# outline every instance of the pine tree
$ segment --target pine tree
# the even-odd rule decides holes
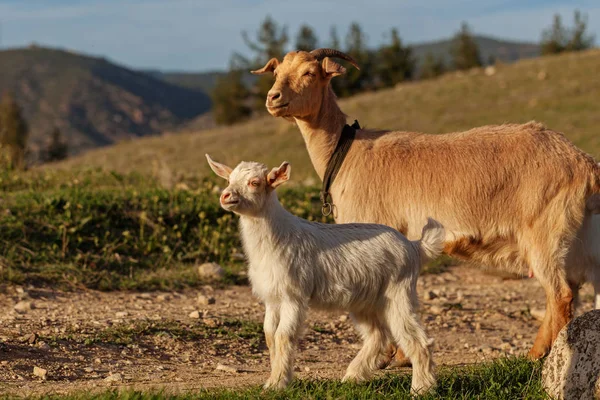
[[[296,50],[300,50],[309,52],[317,48],[318,40],[313,30],[310,26],[306,25],[301,25],[300,29],[296,38]]]
[[[232,67],[226,75],[218,78],[212,93],[213,109],[213,113],[216,123],[222,125],[230,125],[246,118],[251,114],[252,110],[247,104],[250,93],[242,81],[242,70]]]
[[[9,163],[8,167],[14,169],[23,169],[25,166],[25,154],[29,132],[27,124],[22,115],[21,109],[14,99],[14,96],[8,92],[4,94],[0,106],[0,145],[7,150],[8,154]]]
[[[345,86],[345,81],[343,76],[339,76],[331,79],[330,84],[335,94],[340,96],[346,91]],[[336,26],[332,26],[330,30],[330,35],[329,42],[327,47],[338,50],[342,50],[340,41]]]
[[[420,79],[428,79],[436,77],[443,74],[446,70],[442,57],[437,58],[430,52],[426,54],[426,55],[420,70]]]
[[[353,22],[350,26],[346,39],[346,47],[345,52],[356,60],[361,69],[359,70],[352,67],[348,68],[346,74],[336,78],[334,78],[342,81],[340,92],[336,94],[343,96],[348,96],[357,93],[366,89],[371,85],[373,80],[372,71],[372,60],[366,47],[366,37],[358,23]]]
[[[544,30],[542,34],[541,51],[542,55],[552,54],[556,54],[565,51],[567,40],[568,42],[566,29],[563,27],[560,15],[555,14],[552,26],[548,29]]]
[[[393,86],[398,83],[412,78],[415,67],[415,61],[412,55],[412,50],[409,46],[404,47],[395,27],[391,32],[391,44],[384,46],[380,49],[378,58],[377,69],[378,77],[382,86],[387,87]]]
[[[566,45],[566,51],[579,51],[588,49],[593,47],[595,39],[594,35],[589,35],[586,33],[587,29],[588,19],[587,14],[586,16],[582,16],[579,10],[576,10],[574,14],[574,26],[571,33],[569,41]]]
[[[464,70],[481,66],[482,62],[477,44],[474,39],[467,24],[463,22],[460,30],[454,37],[451,52],[454,68],[458,70]]]
[[[45,159],[47,162],[58,161],[65,159],[68,155],[68,145],[67,141],[63,137],[61,131],[56,126],[52,131],[49,144],[46,150]]]
[[[287,27],[281,27],[268,15],[261,25],[256,35],[256,41],[253,41],[248,38],[247,32],[242,32],[243,39],[249,48],[256,54],[253,63],[253,68],[257,69],[261,68],[272,58],[282,59],[285,54],[285,49],[288,42]],[[268,92],[273,84],[273,78],[269,75],[261,75],[256,81],[254,92],[255,100],[253,105],[255,110],[264,112],[265,108],[264,104]]]

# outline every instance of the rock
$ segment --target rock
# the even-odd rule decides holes
[[[484,70],[485,75],[487,76],[491,76],[495,74],[496,72],[496,68],[493,66],[487,66]]]
[[[37,338],[37,335],[34,333],[30,333],[19,338],[20,341],[24,343],[34,344]]]
[[[193,311],[188,315],[190,318],[199,319],[201,315],[199,311]]]
[[[545,309],[532,308],[531,310],[530,308],[530,313],[533,318],[537,320],[542,321],[544,318],[545,313]]]
[[[20,301],[14,306],[14,310],[18,313],[20,314],[24,314],[26,313],[34,308],[33,303],[29,301]]]
[[[123,381],[123,376],[119,373],[114,373],[116,374],[111,374],[104,379],[105,382],[119,382]]]
[[[440,296],[437,295],[437,294],[432,291],[427,291],[424,296],[424,300],[429,301],[434,299]]]
[[[236,373],[239,371],[235,368],[230,366],[227,366],[222,364],[218,364],[215,369],[216,370],[218,370],[231,373]]]
[[[128,313],[124,311],[120,311],[122,312],[116,312],[115,314],[116,318],[123,318],[128,316]]]
[[[200,305],[208,305],[215,304],[216,301],[214,297],[208,296],[206,296],[202,294],[198,294],[197,299],[197,303]]]
[[[348,320],[348,316],[345,314],[344,314],[339,317],[339,321],[342,323],[346,322]]]
[[[435,315],[439,315],[443,313],[443,311],[444,311],[442,307],[435,305],[434,305],[429,309],[430,313],[431,313]]]
[[[225,275],[225,271],[216,263],[204,263],[198,267],[198,271],[200,278],[217,280],[222,279]]]
[[[561,330],[548,356],[544,362],[542,373],[542,383],[544,388],[551,397],[557,399],[575,399],[582,400],[600,398],[600,310],[593,310],[576,318]]]
[[[38,377],[43,378],[41,379],[46,380],[48,371],[45,369],[35,366],[34,366],[33,370],[33,374]]]
[[[84,367],[84,371],[87,373],[91,373],[94,372],[94,368],[90,367],[86,367],[85,369]]]
[[[161,294],[156,297],[156,300],[160,302],[164,302],[170,300],[171,298],[172,297],[168,294]]]

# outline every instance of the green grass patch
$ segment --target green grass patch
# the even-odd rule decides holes
[[[164,189],[151,179],[144,179],[135,174],[125,175],[96,171],[69,174],[62,172],[1,175],[0,185],[4,188],[0,208],[0,281],[22,284],[50,285],[71,288],[85,287],[103,290],[131,289],[138,290],[174,290],[201,284],[194,267],[203,262],[217,262],[226,269],[225,283],[245,284],[243,252],[238,231],[237,216],[222,209],[218,204],[219,189],[212,180],[200,180],[183,189]],[[295,215],[312,221],[333,222],[332,217],[326,218],[321,215],[319,188],[298,186],[280,190],[281,203]],[[447,258],[432,262],[425,272],[440,272],[450,265]]]
[[[240,389],[225,389],[203,390],[198,392],[174,395],[161,392],[118,391],[112,390],[97,394],[81,393],[63,397],[55,396],[45,396],[44,399],[48,399],[141,400],[170,399],[174,400],[235,399],[387,399],[410,399],[410,375],[389,373],[382,377],[363,384],[351,384],[328,380],[295,380],[289,388],[283,391],[264,391],[258,386]],[[492,400],[521,399],[548,399],[541,385],[541,363],[529,361],[523,358],[500,358],[492,362],[464,367],[444,367],[439,372],[438,386],[433,394],[420,397],[424,399],[488,399]]]

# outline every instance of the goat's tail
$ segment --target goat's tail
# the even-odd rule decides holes
[[[424,264],[440,255],[444,249],[445,237],[445,230],[442,224],[432,218],[428,218],[428,223],[422,228],[422,236],[419,242],[420,251],[422,264]]]

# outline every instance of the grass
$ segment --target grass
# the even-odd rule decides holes
[[[402,84],[394,88],[359,95],[340,101],[341,108],[348,114],[350,120],[358,119],[362,126],[434,133],[440,133],[470,129],[479,125],[536,120],[553,129],[564,132],[577,146],[596,157],[600,157],[600,114],[596,111],[600,100],[600,76],[588,72],[600,69],[600,49],[524,60],[510,65],[497,65],[495,74],[487,76],[482,68],[463,73],[451,73],[434,80]],[[218,161],[235,164],[241,160],[266,162],[269,166],[277,166],[285,159],[293,165],[293,181],[300,182],[307,179],[316,182],[315,175],[298,128],[292,123],[269,116],[230,127],[141,139],[94,151],[56,165],[52,168],[67,169],[109,166],[120,173],[133,171],[154,174],[165,165],[175,181],[211,175],[203,154],[208,153]]]
[[[382,399],[409,399],[410,376],[406,374],[388,374],[364,384],[353,384],[327,380],[297,380],[287,389],[281,392],[264,391],[258,386],[239,389],[214,389],[182,394],[170,394],[163,392],[120,391],[112,390],[96,394],[81,393],[64,396],[44,396],[43,399],[128,400],[143,400],[166,399],[178,400],[229,399]],[[439,374],[438,387],[433,394],[420,397],[424,399],[532,399],[548,399],[541,385],[541,364],[521,358],[510,357],[498,359],[492,362],[472,366],[452,368],[441,368]]]
[[[224,320],[215,320],[215,326],[210,326],[203,323],[186,323],[181,321],[171,320],[156,321],[140,320],[118,324],[103,329],[93,330],[68,329],[62,334],[40,338],[51,345],[67,342],[71,342],[88,345],[98,344],[125,345],[137,343],[145,337],[158,336],[167,336],[176,340],[191,341],[197,341],[203,339],[209,339],[213,340],[221,338],[247,340],[254,348],[258,347],[263,337],[262,324],[246,320],[226,319]]]

